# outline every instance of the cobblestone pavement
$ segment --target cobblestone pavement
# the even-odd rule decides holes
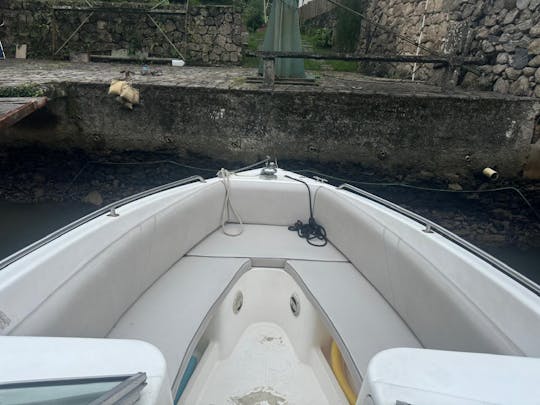
[[[225,67],[176,67],[160,65],[151,65],[150,70],[161,69],[162,76],[140,75],[142,64],[98,63],[76,63],[60,61],[36,60],[0,60],[0,87],[17,86],[30,83],[41,84],[64,82],[93,83],[109,83],[112,78],[123,78],[121,71],[129,70],[134,72],[133,84],[144,84],[185,87],[198,87],[220,89],[261,90],[260,84],[246,82],[246,78],[256,76],[256,69],[229,66]],[[327,71],[329,72],[311,72],[316,79],[314,84],[306,85],[276,85],[273,91],[358,93],[367,94],[434,96],[476,98],[498,98],[503,97],[494,93],[466,92],[458,89],[449,93],[435,86],[415,82],[369,77],[356,73]]]

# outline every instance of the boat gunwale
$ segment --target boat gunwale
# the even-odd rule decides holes
[[[118,216],[115,210],[123,206],[141,199],[179,186],[188,184],[197,181],[205,184],[206,180],[201,176],[195,175],[134,194],[109,204],[86,215],[53,232],[31,244],[0,261],[0,271],[17,261],[73,230],[105,214],[112,217]]]
[[[440,235],[486,262],[519,284],[540,297],[540,285],[531,280],[503,262],[483,250],[440,225],[422,216],[399,205],[354,186],[347,183],[344,183],[335,188],[352,193],[368,199],[411,219],[426,227],[422,232],[429,233],[435,233]]]
[[[418,214],[390,201],[347,183],[336,186],[331,186],[337,190],[341,190],[355,194],[368,199],[419,223],[425,227],[424,232],[429,233],[437,233],[458,246],[466,250],[487,263],[536,295],[540,297],[540,285],[531,280],[503,262],[478,247],[438,224]],[[199,175],[194,175],[126,197],[97,210],[57,230],[0,261],[0,271],[15,262],[69,232],[103,215],[117,216],[115,210],[123,206],[146,197],[183,185],[195,182],[206,183],[205,179]],[[233,171],[236,173],[262,163],[258,162],[252,165]]]

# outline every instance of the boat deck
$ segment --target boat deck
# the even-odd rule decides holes
[[[202,394],[196,403],[201,405],[223,403],[224,399],[229,399],[233,404],[238,405],[249,403],[257,403],[280,404],[289,402],[295,404],[312,404],[325,405],[329,403],[314,371],[310,366],[299,359],[286,333],[277,324],[266,322],[257,322],[248,327],[241,336],[230,355],[224,359],[216,361],[213,365],[212,370],[205,382],[205,388],[201,390]],[[219,351],[218,345],[210,348],[209,357],[218,356],[212,351]]]

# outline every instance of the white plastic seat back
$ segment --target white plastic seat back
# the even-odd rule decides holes
[[[102,234],[103,245],[93,257],[85,256],[85,243],[93,243],[92,250],[100,238],[85,238],[76,247],[79,254],[80,267],[74,270],[68,269],[72,274],[54,290],[49,292],[49,296],[21,321],[10,333],[20,335],[104,337],[120,317],[145,290],[197,243],[218,227],[220,210],[224,196],[223,184],[217,182],[206,185],[201,185],[200,189],[175,202],[142,221],[134,220],[127,232],[111,243],[107,239],[109,231],[106,225],[94,231]],[[41,277],[47,277],[47,268],[35,269],[35,283]],[[110,221],[123,221],[122,215]],[[67,244],[66,251],[72,248]]]
[[[534,356],[540,355],[540,306],[536,296],[480,259],[435,233],[425,233],[421,225],[372,202],[342,191],[322,189],[317,194],[315,214],[317,220],[326,228],[329,239],[339,250],[343,252],[394,308],[426,348],[485,352],[499,354],[524,354]]]

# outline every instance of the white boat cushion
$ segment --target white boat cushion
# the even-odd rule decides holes
[[[120,319],[107,336],[111,338],[136,339],[148,342],[160,349],[166,359],[168,374],[173,384],[178,375],[182,375],[198,340],[209,322],[213,307],[217,305],[235,282],[243,273],[251,268],[250,261],[246,259],[190,257],[185,257],[179,261],[147,290]]]
[[[75,270],[73,275],[55,290],[10,333],[18,335],[104,337],[120,317],[142,293],[198,242],[218,227],[221,207],[224,195],[224,189],[222,183],[212,183],[165,208],[143,222],[133,224],[132,228],[115,241],[102,247],[98,254],[92,257],[85,257],[86,250],[84,245],[76,247],[80,255],[81,268]],[[45,267],[42,274],[47,274]]]
[[[296,181],[281,177],[277,180],[255,181],[249,177],[245,178],[241,175],[232,176],[230,199],[234,208],[240,215],[244,223],[253,224],[289,226],[293,224],[298,220],[307,221],[309,214],[309,197],[307,189],[304,185]]]
[[[459,284],[474,274],[483,277],[479,265],[475,267],[460,258],[463,252],[435,242],[439,236],[422,232],[421,226],[415,223],[411,225],[384,212],[362,204],[333,190],[321,189],[317,194],[315,213],[317,220],[326,227],[329,239],[339,248],[395,309],[426,348],[436,349],[487,352],[501,354],[524,354],[507,335],[522,329],[519,322],[512,322],[509,318],[503,330],[495,324],[508,307],[501,304],[499,313],[488,317],[485,312],[495,305],[493,298],[482,302],[483,308],[479,307],[483,294],[480,287],[466,294]],[[506,298],[508,306],[515,301],[511,294],[501,291],[498,299]],[[485,279],[485,288],[491,290],[496,284]],[[525,306],[519,310],[523,315],[531,311]],[[436,267],[430,260],[440,260]],[[534,345],[529,345],[537,348],[531,354],[537,352],[538,344]]]
[[[389,304],[351,263],[337,263],[301,261],[288,261],[285,268],[297,281],[301,285],[316,308],[320,308],[322,315],[330,330],[337,332],[335,338],[339,345],[350,369],[355,370],[358,378],[362,379],[365,375],[369,361],[377,353],[383,350],[396,347],[410,347],[415,348],[423,347],[413,333]]]
[[[244,225],[244,230],[241,235],[234,237],[226,236],[220,228],[210,235],[191,250],[188,255],[195,256],[218,257],[243,257],[252,259],[254,266],[273,267],[283,267],[285,259],[294,259],[344,262],[349,261],[330,243],[324,247],[315,247],[308,244],[306,240],[299,237],[296,232],[290,231],[284,226],[254,225]]]

